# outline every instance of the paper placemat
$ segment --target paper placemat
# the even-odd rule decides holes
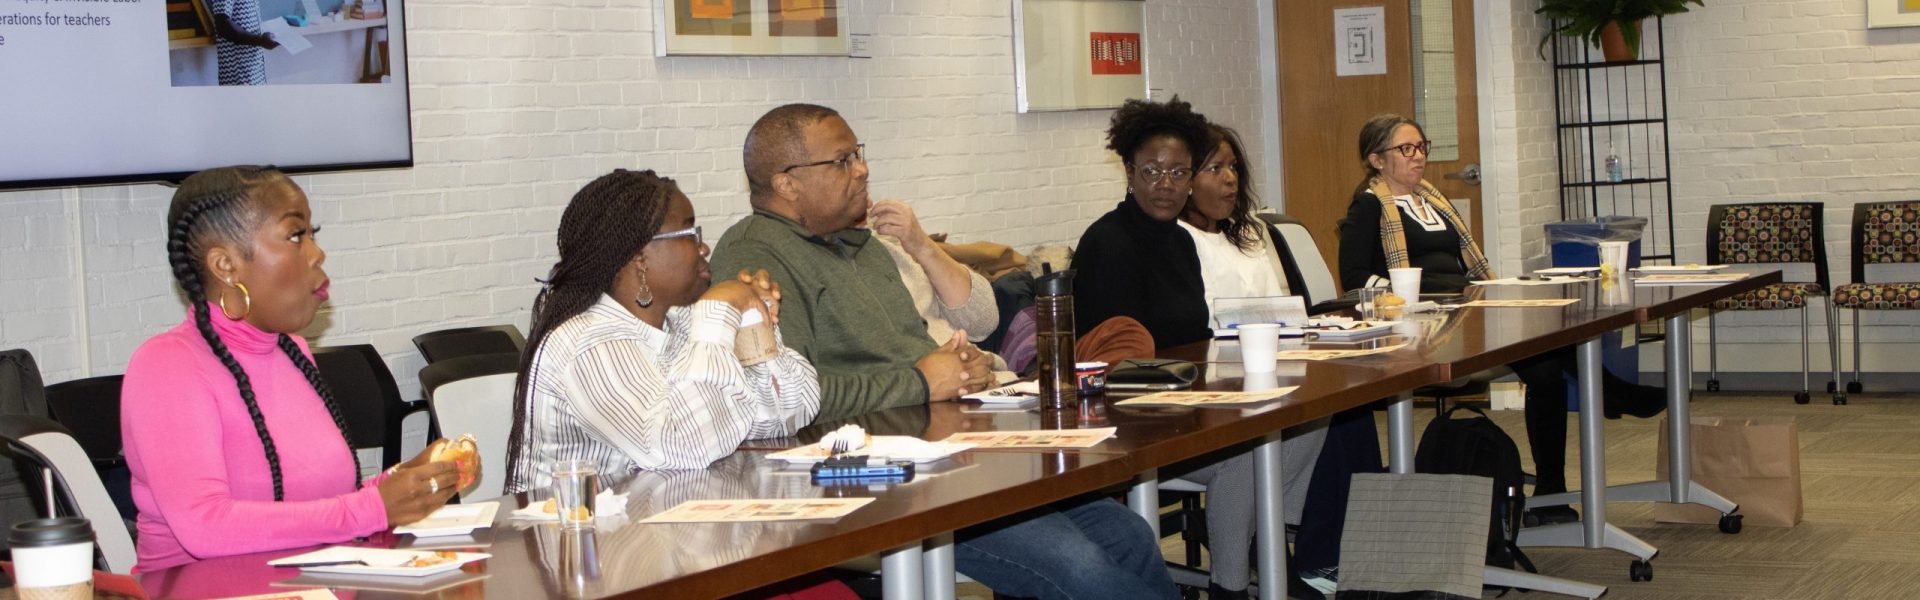
[[[1176,391],[1161,392],[1120,401],[1115,405],[1153,405],[1196,406],[1255,403],[1277,399],[1297,389],[1298,385],[1269,390],[1248,392],[1210,392]]]
[[[1579,299],[1572,299],[1562,298],[1560,299],[1525,299],[1491,300],[1485,299],[1472,301],[1463,305],[1469,307],[1505,308],[1556,307],[1569,305],[1579,302]]]
[[[1633,280],[1636,285],[1705,285],[1736,282],[1744,279],[1750,275],[1746,273],[1709,273],[1705,274],[1659,274],[1641,275]]]
[[[640,523],[763,522],[774,521],[829,520],[841,518],[873,501],[873,498],[813,498],[809,499],[775,499],[697,500],[684,502],[670,509],[641,520]]]
[[[1355,357],[1391,352],[1406,347],[1406,342],[1377,348],[1352,350],[1318,350],[1308,349],[1284,350],[1277,353],[1277,359],[1281,361],[1316,361]]]
[[[1091,429],[1012,431],[956,433],[943,441],[950,443],[960,443],[971,444],[980,449],[1021,448],[1088,448],[1099,444],[1115,434],[1115,427]]]
[[[1571,276],[1552,276],[1527,279],[1507,278],[1471,282],[1473,285],[1490,286],[1527,286],[1556,285],[1585,282],[1594,280],[1594,277]]]

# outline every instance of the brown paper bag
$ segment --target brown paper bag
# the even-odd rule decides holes
[[[1692,417],[1690,426],[1693,477],[1697,482],[1736,503],[1744,525],[1792,527],[1803,519],[1797,427],[1795,421],[1788,417]],[[1660,522],[1715,524],[1721,516],[1715,509],[1695,504],[1656,503],[1653,516]],[[1662,480],[1668,476],[1668,436],[1660,435],[1657,456],[1657,474]],[[1660,426],[1664,432],[1668,424],[1664,418]]]

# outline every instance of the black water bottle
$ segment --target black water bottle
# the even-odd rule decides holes
[[[1075,319],[1073,309],[1073,270],[1046,273],[1036,281],[1035,311],[1037,335],[1036,347],[1039,370],[1040,402],[1042,410],[1077,410],[1079,405],[1078,390],[1075,368]]]

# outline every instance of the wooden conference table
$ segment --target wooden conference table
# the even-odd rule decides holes
[[[627,518],[637,520],[686,500],[728,498],[875,497],[875,502],[835,522],[650,525],[610,522],[587,534],[515,525],[507,513],[526,502],[524,495],[504,497],[495,528],[441,545],[484,548],[493,558],[423,582],[341,582],[265,566],[265,561],[310,550],[300,549],[221,558],[146,574],[141,583],[152,597],[211,597],[285,591],[307,585],[355,588],[362,598],[450,595],[465,598],[590,597],[715,597],[744,592],[868,555],[881,554],[890,597],[951,597],[951,532],[1082,494],[1125,486],[1136,510],[1157,510],[1158,470],[1198,457],[1254,451],[1260,505],[1257,538],[1269,549],[1284,539],[1279,516],[1278,431],[1382,398],[1397,398],[1389,412],[1389,461],[1398,472],[1411,466],[1413,435],[1409,391],[1578,343],[1582,395],[1582,523],[1564,524],[1543,542],[1560,542],[1574,528],[1582,546],[1639,550],[1604,522],[1605,486],[1598,404],[1600,333],[1655,319],[1666,320],[1671,447],[1686,449],[1687,310],[1781,279],[1776,271],[1717,286],[1607,288],[1588,283],[1542,286],[1473,288],[1470,294],[1490,298],[1565,297],[1582,301],[1562,308],[1466,308],[1418,321],[1416,335],[1378,339],[1368,344],[1408,343],[1393,352],[1334,361],[1284,362],[1273,376],[1245,374],[1232,354],[1237,344],[1204,342],[1161,352],[1166,357],[1193,360],[1203,367],[1199,390],[1235,390],[1297,385],[1301,388],[1277,401],[1237,408],[1115,407],[1119,395],[1092,398],[1078,414],[991,411],[967,402],[891,409],[853,419],[877,434],[913,435],[936,440],[961,431],[1113,426],[1116,436],[1086,450],[973,450],[937,465],[911,483],[884,487],[817,487],[805,474],[766,458],[765,451],[806,442],[841,423],[821,423],[793,439],[751,442],[705,471],[642,473],[609,485],[628,493]],[[1617,500],[1694,501],[1731,512],[1733,505],[1688,480],[1686,452],[1674,452],[1671,480],[1616,487]],[[1283,581],[1285,552],[1264,550],[1257,565],[1263,581]],[[369,546],[407,546],[413,539],[383,534],[368,541]],[[1262,597],[1282,597],[1285,586],[1262,586]],[[1576,595],[1597,596],[1604,588],[1585,585]]]

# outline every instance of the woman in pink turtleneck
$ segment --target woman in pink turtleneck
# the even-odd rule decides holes
[[[292,334],[309,325],[328,294],[323,252],[314,240],[308,198],[288,177],[268,167],[227,167],[194,174],[175,192],[168,217],[168,260],[191,305],[185,322],[146,341],[131,357],[122,393],[122,426],[138,517],[138,571],[148,572],[208,558],[346,541],[420,519],[446,502],[458,486],[456,464],[428,462],[428,451],[362,485],[357,458],[346,442],[344,419],[313,364],[305,340]]]

